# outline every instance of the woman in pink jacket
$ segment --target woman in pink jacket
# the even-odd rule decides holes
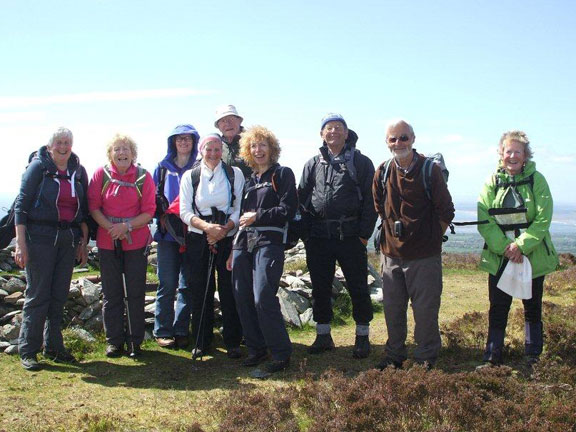
[[[106,147],[109,164],[96,170],[88,188],[88,200],[90,213],[99,226],[97,234],[97,245],[99,251],[104,301],[103,306],[103,318],[107,344],[106,353],[107,357],[118,357],[123,354],[125,342],[131,357],[141,355],[140,345],[144,338],[144,307],[146,280],[147,250],[151,237],[148,225],[155,212],[155,186],[151,175],[135,164],[137,156],[137,146],[130,137],[117,134]],[[125,326],[124,317],[125,309],[127,318]]]

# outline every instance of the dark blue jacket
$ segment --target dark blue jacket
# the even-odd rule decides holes
[[[165,170],[165,179],[164,188],[162,192],[170,204],[179,194],[180,180],[184,172],[192,168],[197,158],[198,152],[199,134],[195,128],[189,124],[176,126],[167,139],[167,153],[163,160],[159,163],[154,172],[153,178],[156,185],[159,185],[162,170]],[[175,163],[175,159],[177,156],[177,151],[174,137],[181,134],[191,134],[193,138],[193,149],[189,161],[183,168],[179,168]],[[157,229],[154,238],[156,241],[163,240],[175,241],[169,233],[162,233],[160,229]]]
[[[276,163],[271,167],[258,179],[252,174],[245,188],[245,193],[241,213],[250,212],[256,212],[256,220],[250,227],[261,227],[270,226],[284,228],[286,222],[293,219],[298,207],[298,198],[294,173],[290,168],[281,166]],[[275,231],[262,231],[255,246],[262,246],[273,243],[278,244],[283,243],[283,234]],[[240,230],[234,244],[234,249],[247,249],[247,234],[244,230]]]
[[[46,146],[42,146],[31,160],[22,177],[20,191],[15,203],[15,225],[25,225],[28,238],[34,241],[45,242],[54,242],[59,229],[55,225],[60,219],[57,203],[60,192],[60,179],[53,177],[58,174],[58,170]],[[81,234],[79,223],[85,221],[88,214],[88,206],[86,193],[88,186],[88,179],[86,171],[80,163],[77,155],[73,152],[68,161],[68,173],[71,179],[78,204],[78,208],[71,228],[74,232],[75,241],[79,241]]]

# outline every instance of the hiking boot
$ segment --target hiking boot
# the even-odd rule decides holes
[[[399,362],[391,359],[387,357],[384,358],[384,359],[375,366],[375,368],[380,370],[381,371],[382,371],[387,368],[398,369],[402,369],[402,362]]]
[[[189,345],[190,341],[189,336],[185,335],[176,335],[175,338],[175,343],[178,348],[185,348]]]
[[[106,349],[106,356],[110,358],[120,358],[123,353],[123,347],[120,345],[107,344]]]
[[[371,351],[371,346],[369,340],[369,336],[367,335],[364,336],[356,335],[355,341],[355,345],[353,351],[353,358],[360,359],[367,358]]]
[[[268,358],[268,353],[265,351],[264,351],[254,354],[249,354],[248,356],[242,363],[243,366],[250,367],[256,366],[263,362]]]
[[[227,357],[231,359],[238,359],[242,357],[241,351],[239,347],[232,347],[234,348],[229,348],[227,351]]]
[[[175,348],[176,344],[175,339],[170,337],[158,337],[157,336],[156,341],[159,347],[168,349]]]
[[[21,364],[24,369],[30,371],[36,371],[41,369],[41,366],[37,359],[37,355],[35,355],[31,356],[21,357]]]
[[[334,349],[335,345],[330,333],[326,334],[317,334],[316,338],[312,345],[308,347],[308,354],[317,354]]]
[[[535,355],[528,355],[525,357],[525,361],[528,367],[532,367],[539,362],[539,356]]]
[[[77,363],[77,359],[67,350],[57,351],[49,350],[45,349],[43,352],[43,356],[47,359],[51,360],[57,363]]]
[[[285,360],[273,360],[265,364],[263,367],[256,369],[250,373],[250,376],[254,378],[263,379],[268,377],[273,374],[284,370],[288,368],[290,364],[290,358]]]
[[[192,359],[202,358],[204,356],[208,355],[208,348],[201,348],[197,347],[192,350],[191,355]]]

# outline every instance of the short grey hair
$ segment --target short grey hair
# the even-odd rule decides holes
[[[48,146],[51,147],[55,140],[63,137],[68,138],[71,143],[73,143],[73,136],[72,132],[68,129],[63,127],[59,127],[53,134],[50,138],[48,142]]]
[[[405,120],[401,119],[395,119],[388,122],[385,129],[386,133],[386,136],[388,136],[388,132],[390,128],[396,127],[402,124],[405,124],[409,129],[410,133],[414,136],[414,131],[412,125]]]
[[[525,156],[526,160],[531,160],[533,156],[533,152],[530,146],[530,142],[525,132],[518,130],[512,130],[504,133],[500,139],[499,144],[498,153],[502,159],[502,155],[503,157],[504,142],[508,140],[517,142],[522,144],[524,147]]]

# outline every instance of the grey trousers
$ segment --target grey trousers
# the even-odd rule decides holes
[[[63,316],[63,309],[68,295],[74,263],[76,249],[72,233],[68,230],[61,230],[55,242],[45,243],[34,241],[27,241],[28,261],[26,267],[27,287],[25,293],[25,302],[23,307],[22,322],[19,337],[19,353],[21,357],[30,357],[41,351],[44,342],[45,349],[58,352],[64,350],[61,328]]]
[[[99,249],[102,281],[103,299],[103,321],[107,343],[118,346],[132,342],[136,345],[140,345],[144,339],[145,327],[145,299],[147,259],[144,253],[145,248],[135,250],[123,251],[124,259],[117,257],[114,250]],[[124,322],[124,314],[126,309],[124,303],[124,292],[122,276],[123,266],[126,279],[127,290],[128,310],[133,335],[129,334],[128,324]]]
[[[414,260],[405,260],[387,257],[383,255],[381,260],[382,264],[384,313],[388,332],[388,340],[385,347],[386,356],[394,361],[403,362],[407,357],[406,342],[407,332],[407,313],[408,301],[411,302],[415,324],[414,338],[417,346],[414,352],[414,359],[418,362],[427,362],[434,364],[438,356],[441,346],[441,341],[438,322],[438,315],[441,301],[442,285],[442,264],[440,255]]]

